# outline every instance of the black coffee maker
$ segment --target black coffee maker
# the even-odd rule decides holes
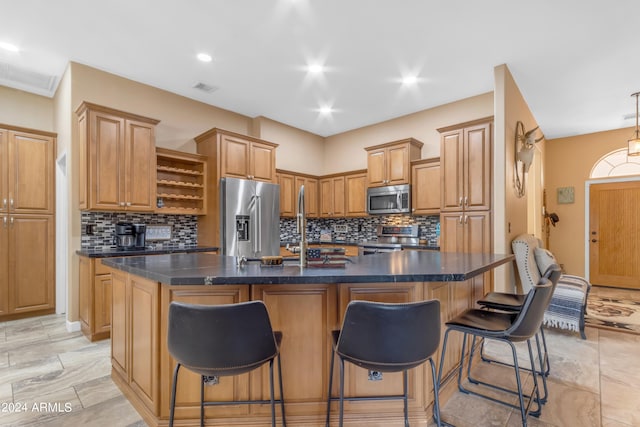
[[[132,224],[133,233],[134,239],[134,249],[144,249],[146,242],[146,224],[137,223],[139,224]]]
[[[118,250],[137,250],[145,248],[146,240],[146,224],[137,224],[126,222],[117,222],[115,229],[115,243]]]

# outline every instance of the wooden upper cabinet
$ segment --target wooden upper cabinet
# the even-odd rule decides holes
[[[156,172],[155,127],[159,121],[84,102],[77,110],[80,139],[79,155],[80,159],[80,174],[79,201],[81,209],[90,210],[131,211],[154,211],[156,204]]]
[[[221,157],[220,167],[221,177],[230,177],[276,183],[275,164],[275,148],[278,145],[239,135],[228,133],[218,130],[220,141],[220,151]]]
[[[440,196],[440,163],[439,158],[434,158],[430,159],[425,159],[412,162],[412,214],[425,215],[438,214],[440,210],[441,197]]]
[[[345,213],[347,217],[367,216],[366,201],[366,191],[367,175],[365,171],[360,173],[345,175]]]
[[[279,172],[277,174],[277,181],[280,186],[280,217],[293,217],[296,215],[297,203],[296,177],[292,174]]]
[[[446,128],[438,129],[441,134],[441,208],[442,212],[485,210],[491,209],[491,156],[492,134],[492,117]]]
[[[341,217],[345,216],[345,176],[343,175],[323,178],[319,180],[320,190],[320,217]]]
[[[365,148],[367,152],[367,187],[409,184],[411,181],[410,161],[420,159],[423,143],[413,138],[410,138]]]
[[[55,163],[56,141],[55,134],[25,130],[16,127],[15,129],[0,129],[0,212],[50,214],[54,213],[55,178],[54,167]]]
[[[318,179],[304,176],[295,176],[294,197],[294,202],[297,202],[297,192],[303,184],[305,188],[305,209],[307,218],[319,217],[319,207],[318,209],[319,202]]]

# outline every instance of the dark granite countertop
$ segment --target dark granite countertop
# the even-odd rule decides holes
[[[486,254],[446,253],[432,251],[399,251],[352,258],[343,268],[309,268],[301,269],[295,262],[285,261],[283,266],[269,267],[261,267],[259,262],[251,262],[241,268],[236,265],[236,257],[198,253],[132,257],[110,258],[103,260],[104,264],[142,277],[170,285],[237,284],[298,284],[331,283],[404,282],[463,281],[508,262],[513,259],[513,255]]]
[[[209,246],[187,245],[180,246],[178,245],[163,245],[162,248],[152,247],[147,247],[146,249],[134,250],[126,250],[128,251],[119,250],[115,247],[100,249],[85,249],[77,250],[75,254],[91,258],[104,258],[129,256],[152,255],[159,255],[177,253],[211,252],[220,249],[217,247]]]

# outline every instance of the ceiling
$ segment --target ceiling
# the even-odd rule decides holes
[[[52,97],[70,60],[252,117],[264,116],[324,137],[494,90],[493,68],[506,63],[547,139],[634,126],[635,100],[629,95],[640,90],[640,60],[636,19],[640,12],[638,0],[542,0],[525,2],[518,0],[377,0],[188,0],[113,0],[98,2],[82,0],[16,0],[3,2],[0,41],[18,45],[20,52],[0,51],[0,84]],[[199,82],[218,88],[209,94],[192,87]],[[323,65],[324,73],[314,75],[305,68],[311,64]],[[209,53],[214,59],[206,64],[195,59],[199,52]],[[402,84],[402,76],[418,76],[415,85]],[[324,105],[333,108],[329,114],[318,111]]]

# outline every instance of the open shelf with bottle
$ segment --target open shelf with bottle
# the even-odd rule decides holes
[[[206,202],[207,169],[206,156],[161,148],[156,148],[157,164],[157,203],[156,212],[170,214],[203,215],[207,213]]]

